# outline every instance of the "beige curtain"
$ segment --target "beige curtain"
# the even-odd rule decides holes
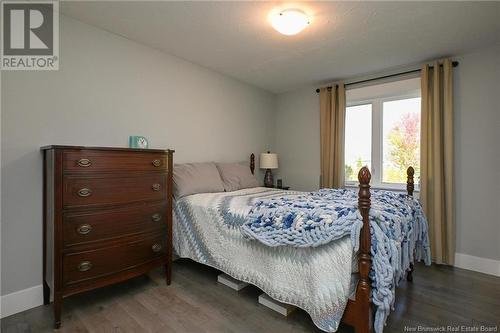
[[[445,59],[442,66],[436,61],[431,69],[427,64],[422,69],[421,85],[422,101],[421,140],[421,181],[420,198],[429,223],[429,234],[433,261],[439,264],[454,265],[455,241],[454,215],[453,160],[453,140],[452,63],[451,59]]]
[[[344,187],[344,141],[345,119],[345,85],[342,83],[332,85],[332,88],[320,88],[320,148],[321,170],[321,178],[320,182],[321,188],[337,188]]]

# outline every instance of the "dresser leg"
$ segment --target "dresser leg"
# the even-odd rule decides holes
[[[59,329],[61,325],[61,316],[62,304],[63,300],[62,299],[62,295],[59,293],[55,293],[54,298],[54,305],[53,303],[54,311],[54,325],[55,329]]]
[[[171,263],[170,263],[166,265],[165,264],[166,276],[166,284],[169,285],[171,284],[171,273],[172,275]]]
[[[50,304],[50,288],[46,282],[47,281],[43,281],[43,304],[46,305]]]

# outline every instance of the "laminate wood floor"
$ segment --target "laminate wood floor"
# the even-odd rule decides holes
[[[160,271],[122,283],[68,298],[64,303],[61,332],[202,332],[294,332],[319,332],[305,312],[298,309],[286,318],[259,304],[257,299],[261,291],[252,285],[238,292],[215,282],[219,271],[181,258],[174,263],[172,286],[166,287]],[[396,310],[392,312],[384,332],[409,332],[413,328],[437,327],[460,326],[479,328],[483,325],[500,327],[500,278],[464,270],[443,266],[426,267],[419,264],[416,268],[413,283],[403,282],[397,290]],[[8,333],[21,332],[52,332],[52,306],[40,306],[6,318],[1,321],[2,332]],[[349,326],[340,326],[338,333],[354,332]]]

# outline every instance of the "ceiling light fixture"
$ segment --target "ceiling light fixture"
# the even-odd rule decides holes
[[[286,9],[271,15],[271,24],[273,28],[282,34],[287,35],[294,35],[298,33],[304,29],[309,25],[310,21],[306,14],[302,11],[298,9]]]

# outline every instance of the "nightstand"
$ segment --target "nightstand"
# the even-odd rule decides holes
[[[283,186],[279,188],[278,187],[273,185],[274,186],[264,186],[268,188],[273,188],[285,190],[289,190],[291,188],[288,186]]]

